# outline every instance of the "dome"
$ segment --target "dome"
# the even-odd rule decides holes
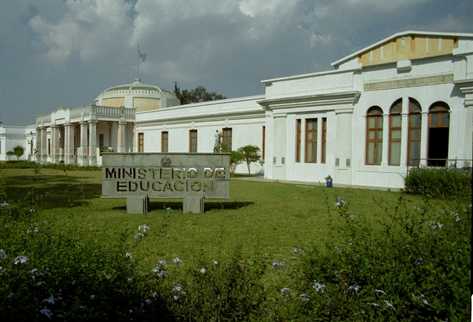
[[[171,106],[179,105],[179,101],[174,93],[160,89],[158,86],[143,83],[138,79],[133,82],[128,84],[118,85],[110,87],[103,91],[95,100],[95,104],[100,106],[115,107],[135,108],[137,112],[154,110]]]

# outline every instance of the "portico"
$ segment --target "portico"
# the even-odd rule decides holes
[[[133,151],[133,141],[125,139],[133,137],[134,125],[133,127],[135,109],[131,108],[119,108],[90,105],[83,107],[68,109],[62,108],[48,115],[37,118],[36,123],[37,148],[36,159],[42,163],[54,163],[75,164],[83,166],[92,166],[101,165],[101,151],[128,152]]]

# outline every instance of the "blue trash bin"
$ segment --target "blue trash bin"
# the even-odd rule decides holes
[[[328,188],[332,188],[333,186],[333,180],[331,176],[330,175],[325,178],[326,187]]]

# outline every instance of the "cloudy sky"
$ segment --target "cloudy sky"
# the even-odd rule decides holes
[[[473,11],[473,1],[467,0],[206,0],[2,0],[0,6],[0,121],[7,124],[32,124],[36,116],[47,113],[60,106],[71,107],[90,103],[104,89],[113,85],[131,82],[136,77],[137,43],[148,57],[142,67],[141,77],[145,83],[155,84],[165,89],[172,89],[174,80],[184,89],[201,85],[230,97],[244,96],[264,93],[259,80],[329,69],[331,62],[394,33],[408,29],[438,31],[473,32],[473,26],[469,20]]]

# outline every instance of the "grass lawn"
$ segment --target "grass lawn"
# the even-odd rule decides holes
[[[412,206],[420,206],[423,202],[420,197],[394,192],[341,188],[328,189],[323,187],[275,183],[253,182],[235,179],[231,181],[230,201],[207,201],[205,215],[182,214],[179,200],[153,200],[151,204],[152,210],[148,215],[131,215],[126,213],[124,200],[101,199],[101,171],[66,171],[42,168],[38,174],[31,169],[2,169],[0,173],[9,203],[29,203],[40,212],[36,216],[40,225],[47,225],[57,231],[82,239],[91,239],[104,244],[125,234],[129,249],[143,270],[149,271],[159,259],[171,259],[178,256],[185,262],[193,262],[199,259],[210,260],[227,256],[239,247],[246,257],[258,256],[271,260],[285,260],[291,257],[293,247],[303,247],[309,243],[316,244],[339,236],[334,222],[336,197],[340,196],[349,204],[351,212],[372,221],[374,230],[386,208],[394,206],[400,197],[406,198]],[[148,224],[150,229],[146,236],[138,242],[133,238],[141,224]]]
[[[127,215],[124,200],[101,198],[101,171],[97,169],[62,170],[46,168],[0,168],[0,275],[4,283],[0,283],[0,320],[42,321],[45,315],[59,320],[242,321],[464,321],[470,316],[468,284],[470,267],[471,211],[470,191],[452,199],[435,199],[397,192],[261,182],[236,178],[231,181],[230,200],[207,200],[205,214],[182,214],[180,200],[152,200],[149,215]],[[139,237],[139,226],[146,224],[150,229]],[[182,261],[180,265],[169,261],[177,257]]]

